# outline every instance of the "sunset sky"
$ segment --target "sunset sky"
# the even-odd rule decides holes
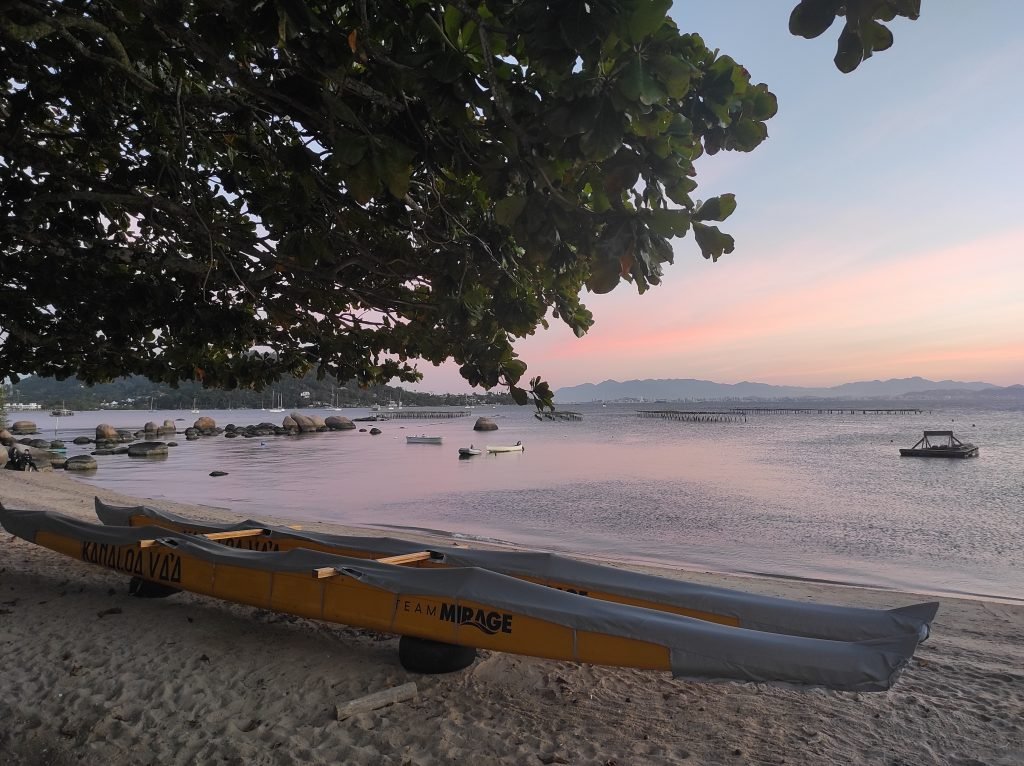
[[[859,380],[917,376],[1007,384],[1024,383],[1024,90],[1020,78],[1024,68],[1024,3],[1017,0],[924,0],[921,20],[891,24],[896,44],[843,76],[832,65],[839,22],[818,40],[808,41],[788,35],[788,15],[796,0],[677,0],[672,14],[683,31],[694,31],[748,68],[755,82],[766,82],[779,99],[780,113],[768,122],[769,139],[751,154],[728,153],[702,159],[698,166],[699,196],[735,192],[739,208],[722,227],[737,239],[736,251],[714,264],[703,259],[691,237],[675,241],[676,263],[668,268],[662,285],[641,296],[626,282],[609,295],[584,296],[597,321],[587,337],[578,340],[560,323],[516,344],[522,358],[555,388],[608,379],[681,378],[824,386]],[[422,366],[425,391],[468,391],[454,367]]]

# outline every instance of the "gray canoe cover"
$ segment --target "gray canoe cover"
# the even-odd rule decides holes
[[[500,611],[517,613],[566,627],[655,643],[669,647],[674,676],[704,681],[741,681],[808,685],[855,691],[880,691],[888,689],[911,658],[918,642],[916,635],[908,634],[851,642],[779,634],[727,626],[653,610],[587,598],[476,567],[416,569],[302,549],[263,553],[226,547],[215,542],[154,527],[118,527],[95,525],[55,513],[2,509],[0,521],[9,532],[32,542],[40,529],[83,541],[120,545],[153,538],[182,553],[210,562],[274,572],[307,572],[325,566],[401,598],[420,596],[475,602]]]
[[[589,563],[554,554],[526,551],[493,551],[431,545],[431,550],[452,566],[478,567],[517,577],[525,576],[563,585],[569,584],[577,590],[598,591],[737,618],[741,627],[774,633],[848,641],[858,641],[909,633],[924,641],[938,608],[938,602],[923,603],[887,610],[816,604],[697,584]],[[400,554],[423,550],[424,544],[386,537],[355,537],[299,531],[252,520],[232,525],[202,522],[145,506],[129,507],[110,506],[95,498],[97,516],[106,524],[127,525],[133,515],[142,515],[174,523],[202,533],[259,527],[266,530],[269,536],[312,541],[329,546],[374,552],[380,556]]]

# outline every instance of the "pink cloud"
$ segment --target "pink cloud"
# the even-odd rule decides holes
[[[967,243],[873,261],[862,258],[858,241],[848,241],[825,251],[812,240],[749,260],[669,270],[667,284],[642,297],[630,296],[625,284],[609,296],[591,296],[588,301],[598,325],[581,341],[559,328],[521,343],[519,350],[532,367],[560,386],[604,378],[667,377],[706,377],[727,382],[749,379],[779,382],[841,383],[856,377],[920,375],[976,379],[983,373],[994,382],[1010,383],[1024,381],[1024,354],[1020,340],[1024,311],[1020,286],[1024,284],[1024,230],[1018,229]]]

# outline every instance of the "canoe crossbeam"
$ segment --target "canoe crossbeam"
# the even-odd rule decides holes
[[[259,528],[232,531],[216,532],[203,534],[197,536],[216,541],[256,536],[265,534],[266,530]],[[146,548],[153,547],[160,542],[155,539],[147,539],[139,541],[140,548]]]
[[[425,550],[416,552],[385,557],[374,559],[376,562],[397,565],[401,565],[430,559],[435,555],[430,551]],[[322,579],[332,577],[342,573],[334,567],[320,567],[312,570],[312,576],[318,579]]]

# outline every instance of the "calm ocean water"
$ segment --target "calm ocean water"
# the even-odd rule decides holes
[[[164,461],[101,456],[99,471],[76,479],[134,495],[223,507],[254,518],[263,515],[402,529],[429,530],[449,535],[505,541],[541,549],[597,555],[615,560],[772,576],[816,579],[949,595],[976,595],[1024,601],[1024,411],[937,409],[918,415],[755,415],[740,423],[691,423],[638,418],[636,405],[576,405],[583,422],[540,422],[529,408],[476,409],[454,420],[395,420],[376,424],[384,433],[340,432],[260,439],[213,437],[179,444]],[[138,429],[148,420],[174,419],[181,430],[199,416],[186,411],[80,413],[60,420],[43,413],[26,413],[49,437],[55,433],[69,441],[69,454],[87,450],[70,445],[75,434],[93,435],[97,423]],[[925,429],[946,429],[981,446],[980,458],[965,460],[900,458],[897,447],[912,445]],[[219,425],[279,422],[283,415],[256,410],[206,411]],[[458,459],[458,446],[516,443],[522,440],[525,452]],[[406,445],[405,435],[443,435],[444,445]],[[500,431],[476,434],[471,428],[479,415],[494,417]],[[366,416],[366,410],[344,410],[352,418]],[[228,471],[227,477],[209,477],[212,470]]]

